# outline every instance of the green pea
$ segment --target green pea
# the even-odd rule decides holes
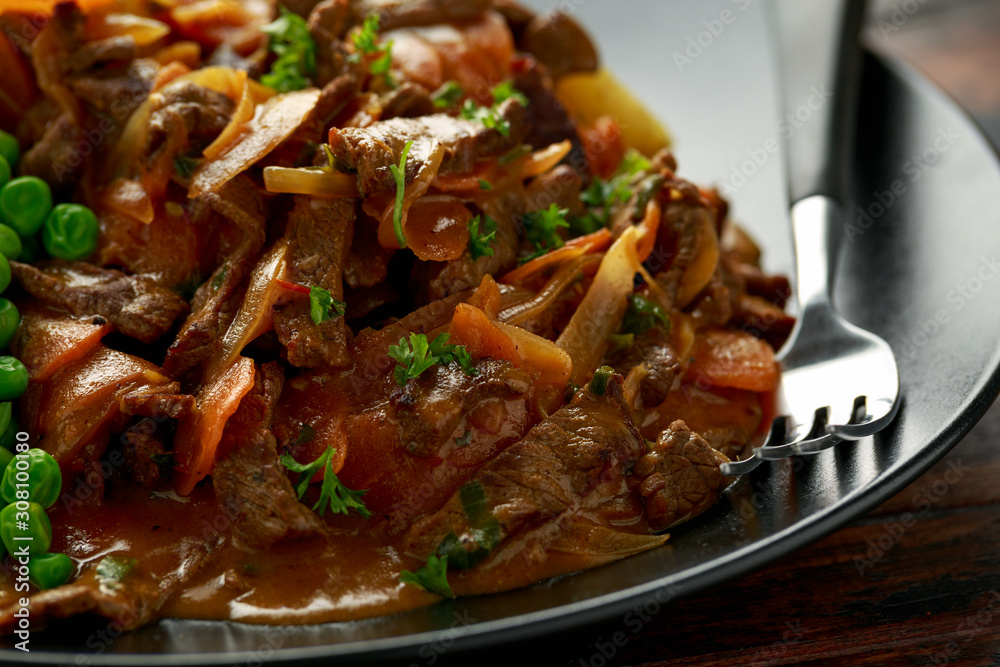
[[[18,327],[20,320],[19,312],[14,303],[9,300],[4,298],[0,298],[0,349],[7,348]],[[0,423],[0,431],[1,433],[6,424]]]
[[[5,291],[10,284],[11,280],[11,268],[9,262],[6,257],[0,254],[0,292]]]
[[[10,227],[6,225],[0,224],[0,253],[9,260],[15,260],[19,258],[23,249],[23,245],[22,241],[16,232]]]
[[[21,239],[22,245],[22,250],[19,256],[18,260],[27,263],[31,263],[44,258],[44,250],[37,236],[30,236]]]
[[[29,379],[27,370],[23,364],[15,358],[10,356],[0,356],[0,401],[8,401],[13,400],[21,396],[27,388]]]
[[[6,159],[0,156],[0,187],[6,185],[11,179],[11,166]]]
[[[5,429],[0,434],[0,448],[12,451],[14,450],[16,442],[16,434],[19,432],[20,428],[16,418],[11,415],[9,423]]]
[[[87,207],[77,204],[60,204],[51,211],[45,221],[42,232],[43,245],[51,256],[67,260],[76,260],[85,258],[96,250],[99,233],[99,225],[96,215]]]
[[[39,503],[30,502],[7,505],[0,513],[0,538],[8,551],[13,554],[18,551],[20,547],[26,547],[29,555],[34,556],[46,553],[51,545],[52,531],[50,521],[43,507]]]
[[[67,582],[75,569],[75,564],[67,555],[60,553],[47,553],[31,557],[28,562],[29,572],[29,581],[40,590],[45,590],[57,587]]]
[[[4,474],[7,468],[9,463],[13,460],[14,456],[13,452],[6,449],[0,448],[0,478]]]
[[[7,162],[11,168],[15,168],[19,162],[20,154],[20,146],[18,141],[14,136],[7,132],[0,130],[0,154]]]
[[[11,227],[23,238],[38,232],[52,208],[52,193],[47,183],[39,178],[30,175],[12,180],[0,189],[0,220]]]
[[[57,501],[61,490],[62,480],[61,472],[58,464],[52,456],[43,450],[32,447],[27,452],[15,455],[16,463],[12,466],[8,467],[0,481],[0,496],[7,503],[13,503],[17,500],[25,500],[38,503],[47,509]],[[18,491],[22,492],[18,498]]]

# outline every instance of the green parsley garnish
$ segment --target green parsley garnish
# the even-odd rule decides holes
[[[627,203],[632,196],[634,189],[632,182],[635,176],[651,168],[651,162],[635,150],[630,150],[626,154],[612,178],[606,181],[596,178],[591,183],[580,195],[580,200],[587,206],[587,214],[573,218],[573,231],[580,234],[591,233],[609,224],[611,206],[620,203]],[[653,193],[649,192],[646,197],[646,201]],[[662,187],[662,178],[658,182]]]
[[[472,366],[471,356],[464,346],[447,344],[449,333],[440,334],[429,343],[425,334],[410,333],[409,340],[401,338],[398,345],[389,346],[389,356],[398,362],[393,375],[400,386],[405,386],[408,380],[415,378],[434,365],[459,364],[466,375],[473,376],[478,375],[478,370]]]
[[[517,100],[524,107],[528,107],[528,101],[526,97],[514,88],[512,81],[505,81],[492,89],[494,104],[489,107],[480,106],[471,99],[465,101],[460,112],[460,117],[474,122],[478,122],[488,129],[496,129],[503,137],[508,137],[510,133],[510,123],[499,114],[499,106],[505,101],[512,98]]]
[[[121,589],[122,583],[131,571],[137,564],[137,559],[133,558],[121,558],[114,556],[105,556],[98,564],[95,571],[96,577],[101,588],[105,590],[115,591]]]
[[[488,215],[483,216],[482,225],[480,225],[481,217],[477,215],[468,222],[469,237],[469,249],[471,257],[473,261],[485,256],[490,257],[494,257],[494,250],[492,245],[496,238],[497,226],[495,220]]]
[[[395,235],[400,248],[407,248],[407,242],[402,227],[402,221],[403,205],[405,190],[405,171],[408,154],[413,144],[412,139],[406,143],[402,152],[399,165],[390,165],[390,170],[394,178],[396,187],[396,194],[393,218],[393,223]]]
[[[493,186],[487,181],[479,178],[478,183],[479,189],[485,191],[489,191],[493,189]]]
[[[535,252],[519,261],[523,263],[547,253],[564,245],[564,241],[558,233],[558,228],[569,228],[569,223],[566,218],[569,209],[561,209],[554,203],[548,208],[526,214],[523,219],[526,239],[534,246]]]
[[[322,516],[328,507],[335,514],[349,514],[351,508],[365,518],[371,517],[371,513],[360,499],[365,494],[366,490],[355,491],[344,486],[333,472],[332,465],[333,446],[328,446],[325,452],[310,464],[299,464],[290,454],[285,454],[280,457],[281,463],[290,471],[300,473],[299,479],[295,486],[298,498],[302,499],[308,489],[311,480],[319,470],[325,469],[320,496],[317,503],[311,508]]]
[[[601,366],[595,373],[589,385],[589,392],[595,396],[602,397],[606,394],[607,385],[615,372],[614,369],[608,366]]]
[[[448,109],[455,105],[464,94],[464,90],[458,82],[452,80],[445,83],[430,96],[436,109]]]
[[[379,14],[373,13],[366,17],[360,30],[352,36],[352,41],[357,51],[348,58],[353,62],[360,62],[362,56],[379,56],[370,63],[369,70],[373,76],[382,76],[386,85],[394,89],[397,85],[390,72],[392,61],[391,53],[394,42],[390,41],[380,45],[377,38],[381,28]]]
[[[661,306],[639,294],[632,294],[629,298],[629,302],[621,324],[621,332],[638,335],[654,327],[663,327],[669,331],[670,321],[665,311]]]
[[[150,456],[150,460],[159,468],[160,474],[166,476],[172,472],[176,465],[176,461],[174,455],[171,453],[166,453],[162,454],[155,454]]]
[[[295,442],[295,445],[299,445],[306,444],[313,441],[315,438],[315,431],[311,425],[303,422],[300,426],[299,433]]]
[[[174,157],[173,162],[174,169],[182,178],[190,178],[198,166],[198,160],[189,156],[181,154],[179,154]]]
[[[310,309],[311,319],[318,325],[336,316],[343,316],[346,311],[346,303],[333,298],[331,294],[328,290],[315,286],[311,286],[309,291]]]
[[[283,93],[302,89],[312,85],[310,78],[316,75],[316,47],[305,20],[281,6],[280,16],[273,22],[263,27],[262,31],[269,35],[269,48],[277,57],[272,66],[270,72],[261,77],[261,83]]]
[[[419,568],[414,572],[403,570],[399,577],[400,582],[413,585],[435,594],[454,599],[455,596],[447,580],[447,574],[448,560],[447,556],[439,558],[436,554],[432,554],[428,557],[426,565]]]

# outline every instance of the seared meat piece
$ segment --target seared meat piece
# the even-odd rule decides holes
[[[308,12],[308,27],[314,42],[317,46],[316,63],[316,84],[323,89],[331,80],[346,74],[352,70],[357,72],[362,68],[362,63],[351,63],[345,42],[341,40],[346,34],[351,16],[350,8],[348,0],[323,0]]]
[[[462,419],[470,410],[493,398],[529,395],[532,389],[530,377],[506,363],[494,360],[484,360],[477,375],[469,376],[453,365],[434,367],[394,393],[389,400],[395,410],[397,422],[397,445],[413,456],[423,457],[439,455],[443,444],[449,444],[452,436]],[[497,401],[493,403],[495,415],[487,415],[488,407],[482,405],[480,418],[492,428],[501,428],[506,412]]]
[[[525,196],[516,192],[512,192],[501,198],[483,204],[484,213],[493,218],[497,226],[496,237],[491,247],[495,250],[493,256],[483,256],[474,261],[467,249],[460,258],[450,262],[418,262],[414,264],[412,284],[417,288],[415,296],[417,303],[424,304],[430,303],[465,290],[477,288],[485,275],[501,275],[515,266],[520,244],[518,231],[525,209]]]
[[[192,302],[192,312],[184,323],[176,339],[167,352],[164,367],[173,377],[181,377],[209,358],[217,347],[238,305],[234,298],[241,283],[255,265],[263,248],[265,237],[264,205],[259,191],[249,177],[241,175],[226,184],[218,193],[205,193],[204,198],[215,211],[229,220],[244,233],[243,239],[222,265],[218,267],[212,277],[198,288]]]
[[[474,19],[489,10],[492,5],[492,0],[352,0],[350,4],[353,17],[353,24],[359,24],[371,13],[378,13],[382,19],[381,26],[384,31],[403,27],[453,23]]]
[[[88,103],[91,108],[112,119],[118,127],[124,127],[132,111],[140,105],[149,95],[159,67],[155,61],[144,59],[132,60],[126,67],[98,69],[73,76],[67,80],[67,84],[76,96]],[[134,50],[134,43],[130,44]],[[127,41],[132,42],[131,37]]]
[[[284,382],[283,372],[278,362],[263,364],[256,372],[254,388],[243,398],[237,411],[229,419],[218,450],[216,463],[212,473],[213,486],[220,503],[233,515],[233,534],[245,545],[255,548],[265,548],[286,539],[298,539],[323,533],[324,526],[321,520],[299,500],[278,458],[276,441],[270,430],[274,409]]]
[[[26,291],[44,303],[63,308],[77,316],[98,315],[109,321],[122,333],[146,343],[155,341],[168,331],[178,317],[187,310],[187,304],[182,297],[143,276],[128,276],[117,270],[99,268],[85,262],[69,262],[62,260],[50,260],[34,265],[11,262],[12,274]]]
[[[633,367],[643,364],[647,372],[640,384],[643,407],[651,408],[662,404],[682,368],[670,343],[668,334],[661,327],[654,327],[635,337],[632,346],[612,357],[608,362],[616,371],[625,377]]]
[[[411,118],[430,115],[434,114],[437,110],[429,92],[422,86],[416,83],[405,82],[388,94],[382,102],[382,119],[386,120],[394,118]]]
[[[411,139],[414,143],[409,153],[406,168],[406,182],[411,182],[420,170],[425,167],[430,156],[439,144],[446,149],[438,173],[470,173],[477,159],[501,156],[521,144],[528,129],[525,109],[515,100],[511,99],[501,105],[498,112],[510,125],[509,136],[503,136],[497,129],[488,129],[478,123],[442,114],[413,118],[398,118],[377,122],[365,128],[331,128],[329,142],[338,168],[357,173],[359,187],[364,195],[395,193],[395,182],[389,169],[390,165],[398,165],[405,145]]]
[[[440,511],[415,523],[408,537],[407,552],[422,558],[435,551],[449,553],[449,567],[460,569],[484,561],[472,570],[450,579],[456,592],[463,595],[514,588],[553,574],[591,567],[662,543],[663,538],[619,532],[600,523],[601,511],[633,502],[631,509],[637,515],[642,511],[628,485],[630,465],[646,453],[645,443],[634,426],[622,393],[622,377],[612,376],[601,395],[591,387],[578,391],[572,401],[530,431],[524,439],[484,465],[469,484],[453,495]]]
[[[131,479],[144,488],[151,489],[161,488],[169,478],[170,470],[170,456],[167,445],[167,434],[163,433],[163,427],[152,418],[145,418],[127,430],[122,436],[122,451],[125,467]]]
[[[677,420],[662,432],[652,449],[635,463],[634,474],[642,479],[638,490],[645,500],[647,520],[651,529],[662,530],[690,519],[704,512],[714,504],[730,480],[721,474],[718,466],[730,460],[726,456],[712,448],[702,437],[691,431],[683,421]]]
[[[185,81],[169,86],[161,93],[155,94],[151,101],[152,105],[146,148],[141,152],[152,160],[164,144],[170,145],[169,134],[183,132],[182,146],[193,148],[203,147],[212,141],[229,123],[235,106],[233,101],[223,93]]]
[[[153,418],[160,421],[170,418],[179,419],[187,417],[195,408],[195,397],[191,395],[178,393],[180,384],[174,382],[170,391],[159,391],[154,393],[142,392],[135,392],[124,396],[121,401],[121,409],[124,414]]]
[[[344,282],[351,288],[373,287],[379,285],[385,281],[388,275],[388,265],[396,250],[384,247],[379,244],[377,232],[378,223],[361,215],[355,224],[352,246],[344,268]]]
[[[524,94],[529,102],[527,109],[527,122],[529,129],[522,141],[538,149],[567,140],[572,141],[573,149],[564,161],[582,173],[587,172],[587,161],[577,129],[576,124],[556,96],[551,77],[534,60],[528,59],[515,73],[514,80],[516,88]]]
[[[78,149],[85,141],[83,131],[69,114],[65,114],[48,124],[41,139],[25,152],[19,162],[18,169],[22,175],[36,176],[56,187],[77,181],[84,161],[79,158]]]
[[[580,195],[583,188],[583,180],[579,172],[567,165],[558,165],[550,171],[538,176],[528,185],[526,194],[532,210],[546,209],[553,203],[557,204],[560,209],[564,208],[569,210],[571,216],[582,214],[584,206],[580,199]]]
[[[663,213],[658,235],[657,246],[645,264],[672,301],[676,299],[684,273],[696,257],[699,246],[698,242],[701,230],[707,225],[717,226],[716,209],[700,193],[695,185],[672,176],[666,180],[660,195]],[[679,193],[679,198],[675,198],[674,192]]]
[[[599,58],[596,50],[589,37],[576,21],[562,11],[554,11],[537,15],[526,26],[518,41],[518,48],[535,56],[537,60],[546,66],[551,76],[556,79],[573,72],[593,72],[598,68]]]
[[[290,214],[286,235],[290,254],[289,269],[292,282],[327,290],[334,300],[343,301],[343,272],[350,251],[355,220],[355,201],[350,199],[327,199],[297,196],[295,207]],[[274,310],[275,329],[281,343],[286,347],[288,363],[300,367],[332,366],[341,367],[349,365],[351,360],[347,347],[350,334],[344,318],[331,311],[329,319],[318,324],[311,318],[310,299],[303,297]]]

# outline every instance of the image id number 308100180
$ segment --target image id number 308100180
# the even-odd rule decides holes
[[[29,590],[30,560],[30,542],[33,538],[28,524],[31,520],[31,515],[28,511],[29,504],[27,500],[30,496],[30,477],[27,471],[29,467],[27,453],[29,449],[29,436],[27,432],[21,431],[16,434],[15,458],[10,464],[15,467],[16,511],[15,518],[24,534],[14,536],[13,539],[18,543],[11,555],[15,562],[15,591],[24,594],[19,599],[14,615],[17,620],[14,634],[18,638],[14,648],[29,653],[30,632],[31,628],[29,600],[26,594]]]

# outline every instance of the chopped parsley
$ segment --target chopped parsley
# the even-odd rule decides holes
[[[435,108],[443,110],[451,108],[461,99],[464,94],[464,90],[458,82],[452,80],[445,83],[432,94],[431,97]]]
[[[150,456],[150,460],[158,467],[161,475],[166,476],[170,474],[174,469],[176,465],[176,459],[172,453],[166,453],[162,454],[155,454]]]
[[[173,166],[177,174],[184,178],[190,178],[198,166],[198,160],[187,155],[181,154],[177,154],[173,159]]]
[[[607,337],[607,340],[610,345],[606,356],[612,356],[629,349],[634,345],[634,334],[630,333],[621,333],[617,334],[612,334]]]
[[[658,326],[670,330],[670,321],[665,311],[661,306],[639,294],[632,294],[629,298],[629,302],[621,324],[621,332],[638,335]]]
[[[346,311],[346,303],[333,298],[329,291],[320,287],[315,286],[311,286],[309,290],[310,310],[311,319],[318,325],[336,316],[343,316]]]
[[[121,589],[122,583],[138,562],[135,558],[121,558],[114,556],[105,556],[97,565],[95,575],[102,590],[116,591]]]
[[[493,243],[496,237],[497,227],[495,220],[488,215],[482,216],[477,215],[469,221],[468,225],[469,235],[469,249],[472,260],[477,260],[481,257],[494,257],[494,252]]]
[[[372,13],[365,18],[360,30],[353,35],[352,39],[356,52],[349,57],[352,62],[360,62],[363,56],[375,56],[369,67],[369,72],[374,76],[381,76],[388,87],[393,88],[398,87],[391,74],[393,40],[381,45],[378,41],[378,34],[381,28],[378,13]]]
[[[319,470],[325,470],[319,500],[311,508],[322,516],[328,507],[334,514],[349,514],[352,509],[365,518],[371,517],[371,513],[360,499],[365,494],[366,490],[355,491],[344,486],[333,471],[332,457],[335,450],[332,446],[328,446],[325,452],[310,464],[300,464],[289,454],[282,455],[280,459],[285,468],[300,475],[295,487],[299,499],[303,498],[308,489],[311,480]]]
[[[489,191],[493,189],[493,186],[487,181],[479,178],[478,183],[479,189],[485,191]]]
[[[402,227],[402,218],[405,188],[405,170],[409,152],[413,144],[412,140],[406,143],[402,152],[399,165],[390,165],[390,170],[395,181],[396,191],[395,203],[393,215],[393,225],[396,238],[400,248],[407,248],[407,242]]]
[[[315,438],[315,431],[311,425],[303,422],[300,426],[299,433],[295,442],[295,445],[299,445],[306,444],[313,441]]]
[[[547,208],[527,214],[523,217],[526,238],[533,246],[536,251],[519,261],[523,263],[547,253],[564,245],[564,241],[558,232],[558,228],[569,228],[569,223],[566,218],[569,209],[561,209],[554,203]]]
[[[467,99],[461,108],[460,117],[474,122],[478,122],[488,129],[496,129],[503,137],[508,137],[510,133],[510,123],[499,114],[499,106],[508,99],[516,99],[522,106],[527,107],[529,103],[526,97],[514,88],[512,81],[505,81],[492,89],[494,104],[488,107],[478,105],[471,99]]]
[[[260,78],[261,83],[283,93],[299,90],[313,85],[311,79],[316,73],[316,45],[311,36],[305,19],[281,7],[280,16],[273,22],[263,27],[262,31],[269,35],[269,48],[277,57],[271,67],[271,71]]]
[[[426,334],[410,333],[409,340],[401,338],[398,345],[389,346],[389,356],[398,362],[393,375],[400,386],[405,386],[408,380],[417,377],[434,365],[459,364],[466,375],[473,376],[478,375],[478,370],[472,366],[471,356],[464,346],[447,344],[449,333],[442,333],[429,343]]]
[[[632,182],[635,176],[650,169],[651,165],[649,160],[636,151],[630,150],[626,154],[612,178],[606,181],[595,177],[590,185],[581,193],[580,198],[587,208],[587,213],[583,216],[575,217],[572,222],[573,231],[580,234],[591,233],[609,224],[610,210],[615,204],[628,203],[635,189]],[[647,201],[653,193],[649,192],[646,197]],[[662,187],[662,178],[658,182]]]
[[[595,373],[588,387],[591,394],[598,397],[603,397],[607,391],[607,386],[615,372],[614,369],[608,366],[601,366]]]
[[[435,594],[450,598],[455,597],[447,579],[448,556],[438,557],[435,553],[428,556],[426,564],[413,572],[406,570],[401,571],[399,578],[400,582],[413,585]]]

